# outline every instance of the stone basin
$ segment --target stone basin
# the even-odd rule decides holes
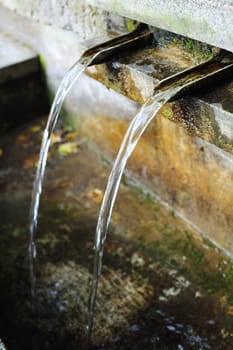
[[[37,286],[37,304],[36,313],[31,310],[28,258],[27,252],[28,240],[28,210],[32,184],[42,132],[45,122],[43,118],[2,139],[0,145],[2,151],[0,175],[1,196],[0,205],[0,284],[0,336],[8,349],[21,350],[42,349],[86,349],[85,330],[87,314],[87,303],[93,255],[92,247],[98,211],[109,171],[109,163],[96,150],[96,146],[79,131],[74,131],[61,124],[54,135],[50,153],[39,218],[39,228],[36,241],[38,253],[36,266]],[[91,349],[156,349],[168,350],[183,349],[218,349],[231,350],[233,334],[232,300],[233,272],[232,262],[209,241],[201,237],[189,226],[155,199],[153,194],[140,187],[125,175],[114,211],[105,251],[103,271],[99,286]]]

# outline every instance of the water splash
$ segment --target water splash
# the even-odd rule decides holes
[[[109,177],[100,211],[96,230],[94,251],[95,249],[94,259],[93,274],[89,298],[88,313],[88,318],[87,333],[88,341],[90,341],[93,325],[94,310],[97,292],[97,289],[102,267],[102,263],[104,244],[107,236],[108,228],[114,204],[116,199],[122,175],[128,160],[145,130],[154,117],[156,116],[161,107],[180,91],[181,87],[178,86],[156,94],[148,99],[134,118],[131,123],[126,133]]]

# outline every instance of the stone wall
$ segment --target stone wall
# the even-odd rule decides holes
[[[108,25],[109,19],[109,15],[106,11],[110,13],[110,20],[114,22],[116,18],[115,14],[137,20],[160,28],[205,42],[218,47],[233,51],[233,5],[232,1],[222,0],[175,0],[177,1],[146,0],[142,1],[138,0],[65,0],[54,1],[38,0],[1,0],[0,2],[5,5],[23,15],[43,22],[48,23],[83,34],[85,38],[94,35],[96,36],[98,32],[103,33]],[[122,21],[118,15],[117,22]],[[80,27],[86,29],[80,31]]]

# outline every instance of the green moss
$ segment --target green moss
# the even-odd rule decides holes
[[[171,118],[173,115],[172,109],[168,108],[167,108],[163,110],[163,115],[167,118]]]
[[[109,82],[108,80],[107,85],[108,88],[113,90],[119,93],[121,93],[121,90],[117,85],[110,81]]]
[[[45,58],[41,55],[39,56],[40,64],[44,72],[46,72],[46,62]]]
[[[158,228],[162,239],[148,240],[143,237],[143,230],[138,242],[139,246],[145,255],[150,256],[169,268],[175,268],[181,273],[190,278],[192,282],[196,283],[202,287],[208,294],[220,297],[223,295],[229,305],[233,303],[232,289],[233,285],[233,263],[205,237],[201,244],[190,231],[176,228],[171,223],[172,217],[172,213],[166,217],[167,222],[164,223],[161,209],[155,203],[153,198],[129,178],[125,175],[124,180],[124,185],[130,188],[142,205],[149,205],[151,209],[154,206],[154,219],[156,223],[155,232]]]
[[[181,42],[181,47],[182,45],[183,49],[189,53],[199,61],[210,59],[213,55],[211,48],[207,45],[195,40],[188,38],[184,38]]]
[[[130,32],[136,29],[138,22],[132,19],[128,18],[126,18],[126,22],[127,30]]]
[[[156,41],[160,47],[169,47],[170,45],[174,45],[180,48],[185,52],[192,56],[197,62],[202,61],[211,58],[213,55],[211,46],[205,43],[171,32],[155,28],[154,27],[154,33]],[[190,19],[182,19],[181,23],[176,23],[171,22],[172,18],[167,16],[163,16],[165,17],[160,21],[166,23],[167,27],[176,30],[180,33],[189,33]]]
[[[72,130],[78,130],[80,129],[79,120],[78,118],[75,118],[68,113],[63,106],[61,116],[63,128],[65,129]]]

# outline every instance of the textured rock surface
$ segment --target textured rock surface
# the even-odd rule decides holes
[[[233,252],[232,230],[233,224],[231,213],[233,209],[233,194],[230,189],[233,185],[233,127],[232,102],[232,82],[221,84],[217,82],[216,87],[212,85],[210,90],[198,92],[196,96],[190,96],[166,105],[143,140],[130,161],[130,169],[151,189],[203,232],[231,253]],[[185,69],[195,64],[195,59],[185,52],[174,45],[168,48],[158,47],[147,48],[114,61],[88,69],[89,74],[100,80],[106,85],[131,98],[141,103],[151,94],[160,80]],[[123,122],[111,122],[104,118],[102,122],[102,128],[90,118],[84,122],[87,133],[97,142],[104,153],[112,155],[112,150],[117,151],[126,126]],[[104,148],[101,144],[103,137],[108,141],[108,146]]]
[[[115,22],[115,15],[106,15],[106,11],[130,18],[189,37],[223,48],[233,51],[233,42],[232,38],[233,26],[233,5],[232,1],[220,0],[222,1],[212,0],[207,1],[203,0],[182,0],[172,1],[150,0],[141,1],[129,0],[84,0],[80,1],[68,0],[51,1],[25,0],[18,1],[14,0],[1,0],[1,3],[23,15],[47,23],[56,25],[66,29],[71,29],[80,33],[80,26],[86,30],[82,31],[83,37],[89,37],[105,31],[109,20]],[[118,25],[121,21],[118,15],[117,21]]]
[[[233,5],[232,1],[223,0],[219,1],[215,0],[178,0],[174,1],[152,0],[139,1],[131,0],[87,0],[91,4],[130,18],[137,19],[138,21],[147,23],[160,28],[164,29],[208,43],[212,45],[224,48],[233,51],[233,42],[232,38],[233,24]]]
[[[51,1],[43,0],[42,1],[36,0],[22,1],[12,0],[1,0],[0,3],[1,3],[12,10],[14,10],[19,14],[23,16],[45,24],[53,25],[70,31],[71,30],[77,33],[82,40],[89,40],[101,36],[102,38],[107,37],[107,30],[112,27],[118,27],[118,30],[125,26],[123,18],[114,14],[111,15],[100,9],[89,5],[86,0],[68,0]]]
[[[128,164],[131,175],[135,176],[150,189],[168,203],[176,211],[182,214],[183,218],[188,220],[232,255],[233,250],[232,231],[233,224],[232,217],[232,210],[233,162],[232,155],[221,150],[207,141],[195,136],[190,137],[189,133],[182,127],[165,117],[166,109],[175,107],[167,106],[161,112],[159,116],[142,139]],[[98,118],[98,125],[93,117],[83,120],[84,131],[95,141],[103,152],[113,158],[119,147],[127,126],[127,122],[113,120],[106,118]]]
[[[13,10],[15,10],[20,14],[26,17],[28,17],[37,21],[41,20],[45,23],[49,24],[53,24],[60,27],[70,30],[71,29],[77,32],[80,32],[80,27],[84,39],[92,34],[92,36],[98,33],[99,16],[101,17],[101,11],[95,11],[95,14],[91,7],[88,8],[83,0],[77,1],[72,0],[68,2],[64,0],[58,1],[49,1],[49,2],[45,0],[41,1],[36,0],[28,1],[12,1],[4,0],[0,2]],[[93,23],[96,25],[93,28]],[[103,27],[102,31],[106,29]],[[100,20],[101,24],[102,24],[101,18]]]

